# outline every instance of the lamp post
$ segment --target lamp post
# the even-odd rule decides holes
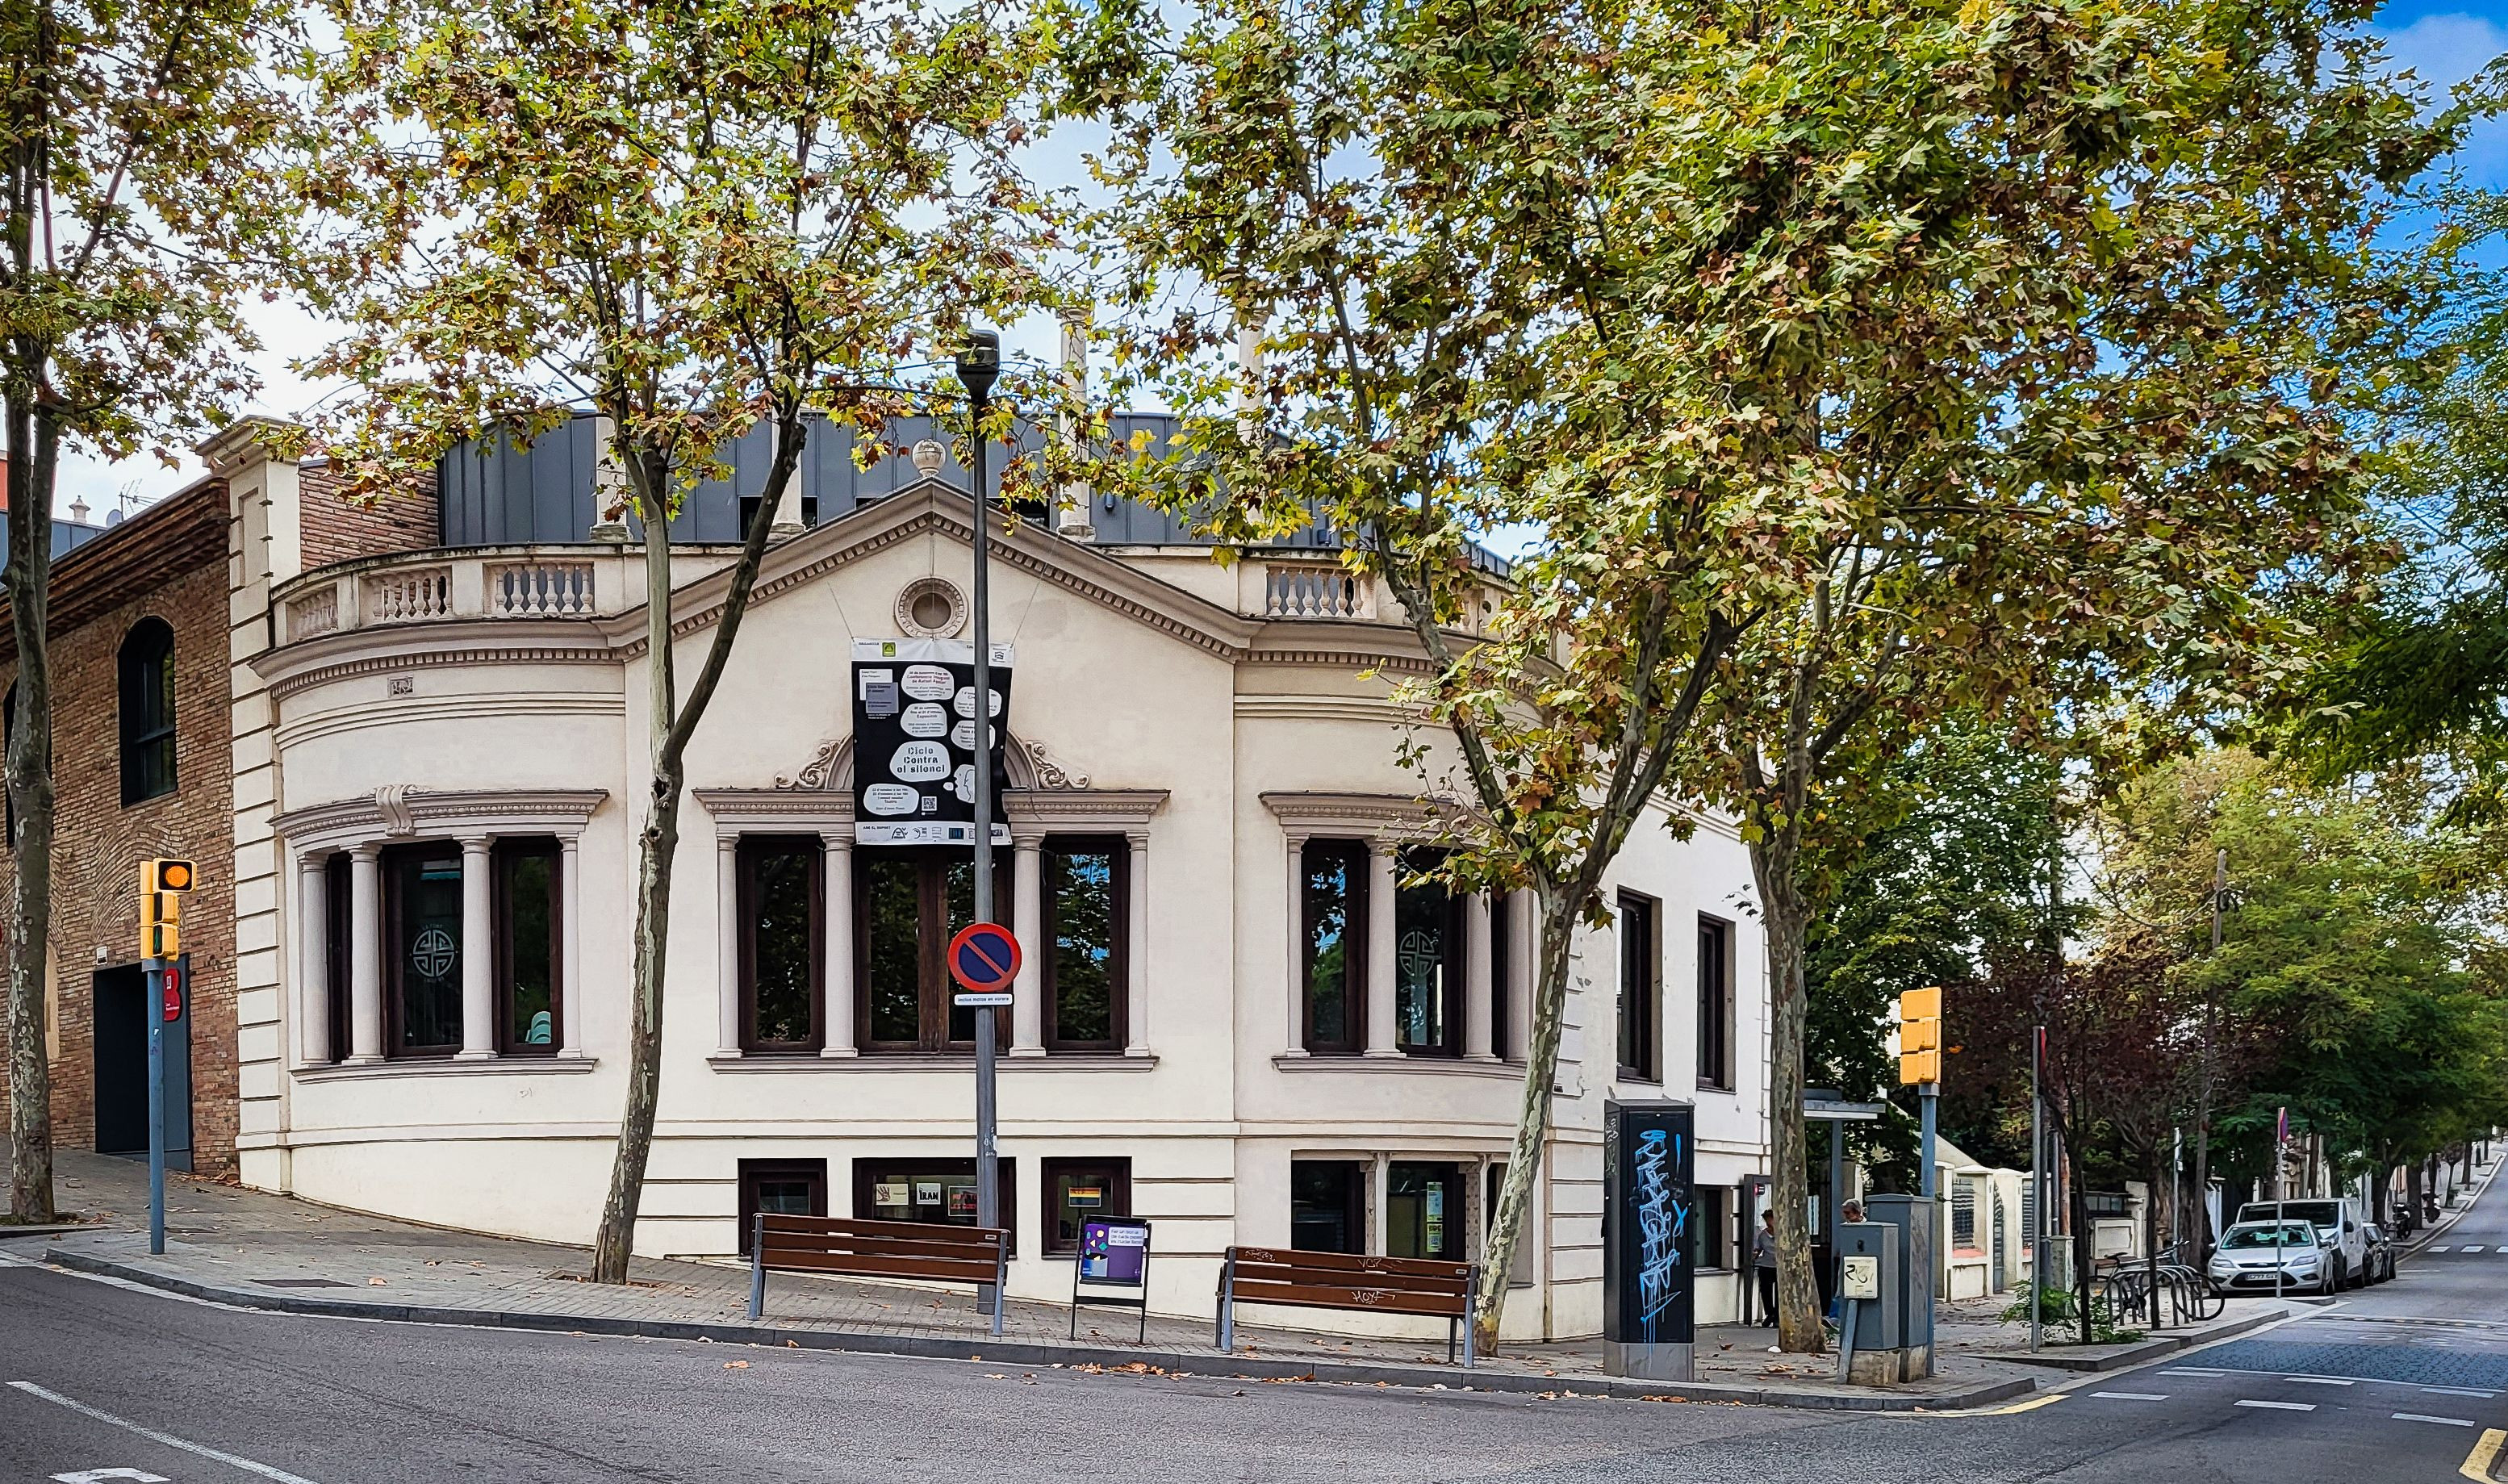
[[[988,523],[991,501],[987,481],[983,423],[991,390],[999,375],[999,336],[992,331],[971,331],[966,348],[956,356],[955,371],[969,397],[973,522],[972,551],[973,701],[972,707],[975,798],[974,920],[993,921],[991,729],[988,590]],[[977,1225],[987,1228],[999,1226],[995,1011],[979,1006],[976,1011]],[[988,1295],[995,1333],[1000,1331],[1003,1294]]]

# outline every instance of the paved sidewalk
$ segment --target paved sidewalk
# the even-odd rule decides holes
[[[764,1322],[747,1323],[747,1268],[694,1260],[636,1260],[624,1288],[584,1281],[585,1250],[428,1228],[175,1175],[169,1182],[166,1254],[146,1253],[144,1166],[67,1150],[58,1155],[62,1204],[88,1212],[92,1224],[70,1234],[0,1239],[0,1250],[242,1306],[297,1312],[974,1358],[1008,1364],[1125,1367],[1286,1379],[1685,1398],[1848,1410],[1943,1409],[1982,1405],[2031,1391],[2045,1372],[1981,1353],[2010,1346],[2011,1329],[1992,1317],[2001,1301],[1946,1307],[1941,1315],[1941,1374],[1924,1383],[1887,1390],[1846,1387],[1833,1380],[1833,1357],[1771,1354],[1772,1330],[1726,1325],[1701,1328],[1695,1384],[1633,1383],[1603,1375],[1599,1342],[1510,1346],[1470,1372],[1447,1363],[1442,1343],[1352,1339],[1240,1323],[1235,1354],[1216,1349],[1208,1317],[1152,1317],[1145,1345],[1132,1344],[1135,1322],[1119,1314],[1083,1311],[1078,1342],[1065,1339],[1071,1312],[1062,1305],[1013,1300],[1001,1339],[992,1338],[971,1293],[773,1274]]]

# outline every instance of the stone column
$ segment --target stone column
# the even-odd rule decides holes
[[[1370,841],[1367,911],[1366,1057],[1399,1057],[1396,978],[1398,972],[1395,905],[1397,885],[1394,843],[1381,838]]]
[[[456,1059],[480,1059],[494,1057],[497,1044],[495,1018],[491,842],[485,837],[461,839],[462,873],[461,968],[461,1046]]]
[[[581,905],[579,835],[561,835],[560,885],[562,939],[560,949],[560,999],[559,1057],[579,1057],[586,1055],[582,1026],[582,1006],[588,990],[581,969],[580,940]]]
[[[1511,913],[1508,939],[1510,963],[1506,966],[1506,987],[1511,1059],[1526,1060],[1531,1046],[1533,994],[1539,946],[1539,924],[1532,891],[1521,889],[1508,894],[1504,909]]]
[[[1043,1012],[1042,966],[1047,948],[1043,939],[1043,914],[1042,836],[1022,835],[1014,836],[1014,853],[1013,929],[1021,948],[1021,963],[1014,982],[1013,1035],[1010,1056],[1022,1057],[1044,1057],[1042,1034]]]
[[[719,1055],[732,1057],[740,1055],[740,1013],[737,835],[718,836],[718,911],[717,930],[719,945]]]
[[[1488,894],[1475,892],[1464,899],[1463,929],[1465,955],[1462,1013],[1462,1046],[1466,1059],[1485,1061],[1496,1060],[1492,1049],[1491,1017],[1493,987],[1493,966],[1490,960],[1491,900]]]
[[[302,1064],[325,1064],[334,1061],[333,1029],[330,1022],[327,880],[324,856],[310,852],[299,857],[298,946],[298,1001]]]
[[[1125,1056],[1146,1057],[1151,1055],[1149,1032],[1150,934],[1149,841],[1146,832],[1127,835],[1129,858],[1129,885],[1126,919],[1126,1004]]]
[[[1305,973],[1306,932],[1304,918],[1305,872],[1303,863],[1304,837],[1292,835],[1286,838],[1287,889],[1287,935],[1288,956],[1286,980],[1287,992],[1286,1056],[1303,1057],[1310,1055],[1305,1045],[1305,1014],[1308,991]]]
[[[822,834],[825,900],[824,1031],[822,1057],[850,1058],[858,1055],[856,1041],[854,896],[851,873],[853,841],[851,835],[830,832]]]
[[[382,978],[380,846],[362,843],[351,852],[351,906],[350,928],[351,992],[351,1062],[368,1063],[384,1060],[384,1017]]]

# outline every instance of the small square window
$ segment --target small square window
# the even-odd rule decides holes
[[[1076,1252],[1082,1223],[1088,1219],[1132,1215],[1129,1159],[1054,1159],[1041,1162],[1048,1203],[1043,1247],[1048,1254]]]
[[[745,1257],[752,1251],[756,1214],[828,1216],[827,1167],[826,1160],[743,1160],[738,1163],[739,1215],[738,1252]]]
[[[1292,1161],[1291,1171],[1291,1246],[1298,1250],[1365,1254],[1367,1246],[1366,1192],[1369,1167],[1365,1162],[1329,1160]]]

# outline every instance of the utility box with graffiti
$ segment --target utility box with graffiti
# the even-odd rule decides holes
[[[1693,1380],[1696,1232],[1694,1114],[1690,1103],[1667,1100],[1609,1102],[1605,1108],[1604,1277],[1605,1362],[1612,1374],[1654,1380]]]

